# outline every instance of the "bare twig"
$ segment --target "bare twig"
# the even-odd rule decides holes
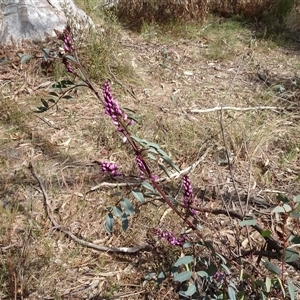
[[[239,107],[225,106],[217,106],[217,107],[205,109],[195,109],[187,110],[188,112],[193,113],[203,113],[219,111],[224,110],[244,111],[261,110],[272,110],[276,112],[278,111],[276,110],[282,110],[282,108],[273,106],[267,106],[249,107],[243,108]]]
[[[29,167],[34,177],[38,182],[40,188],[42,192],[44,198],[44,202],[48,218],[49,218],[53,226],[58,230],[62,232],[72,240],[86,247],[88,247],[98,251],[114,252],[131,253],[135,253],[141,251],[141,250],[146,251],[151,251],[152,247],[149,245],[143,245],[132,247],[108,247],[92,243],[79,238],[71,232],[67,230],[57,223],[53,215],[53,211],[51,207],[50,201],[46,191],[43,183],[37,174],[34,167],[32,162],[30,162]]]

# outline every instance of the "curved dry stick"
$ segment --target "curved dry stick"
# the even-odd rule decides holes
[[[77,243],[81,244],[82,245],[93,249],[99,251],[111,252],[116,253],[120,252],[123,253],[135,253],[142,250],[145,251],[151,251],[152,247],[148,244],[132,247],[109,247],[95,244],[91,242],[89,242],[79,238],[71,232],[67,230],[57,223],[53,216],[49,199],[43,183],[39,177],[38,176],[36,172],[32,162],[29,163],[29,168],[31,171],[35,179],[37,180],[41,190],[44,198],[44,202],[46,209],[47,214],[53,226],[58,230],[62,232],[71,239]]]

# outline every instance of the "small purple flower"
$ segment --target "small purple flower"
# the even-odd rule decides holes
[[[99,164],[103,173],[105,173],[109,174],[114,177],[117,176],[121,176],[121,174],[118,170],[118,168],[117,164],[106,161],[100,161]]]
[[[160,229],[154,229],[154,233],[163,240],[164,240],[170,243],[171,245],[176,246],[182,247],[187,240],[187,237],[184,235],[183,235],[179,238],[175,237],[173,233],[171,231],[165,232],[164,232]]]
[[[191,182],[188,176],[189,175],[184,175],[183,180],[184,197],[183,200],[184,207],[187,209],[193,204],[194,200],[193,190],[192,187]],[[194,215],[198,213],[193,209],[191,209],[191,211]]]
[[[222,283],[220,284],[224,283],[226,275],[225,273],[218,271],[217,271],[213,277],[216,281]]]

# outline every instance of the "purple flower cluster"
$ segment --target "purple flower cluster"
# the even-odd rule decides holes
[[[76,74],[76,72],[71,65],[69,61],[66,57],[63,57],[62,61],[65,66],[65,67],[67,71],[74,74],[75,76]]]
[[[193,191],[190,179],[189,179],[188,175],[184,175],[183,180],[184,195],[183,202],[185,208],[189,208],[193,203],[194,202],[194,198]],[[194,215],[198,213],[193,209],[191,209],[191,211]]]
[[[184,175],[183,179],[184,197],[183,202],[185,207],[188,208],[193,202],[193,191],[190,179],[189,179],[188,175]]]
[[[144,177],[145,175],[146,172],[147,174],[147,169],[143,160],[140,156],[137,155],[136,157],[136,161],[138,166],[140,170],[140,177]]]
[[[72,38],[71,29],[69,25],[67,25],[63,32],[57,31],[59,30],[54,30],[59,40],[62,40],[64,44],[64,48],[65,53],[69,53],[71,54],[73,53],[75,49],[72,42]]]
[[[184,235],[179,238],[175,237],[173,233],[171,231],[167,232],[164,232],[160,229],[154,229],[154,233],[163,240],[164,240],[170,243],[171,245],[176,246],[182,247],[187,240],[187,237],[185,236]]]
[[[122,132],[124,130],[121,126],[120,121],[119,123],[119,118],[123,119],[123,121],[128,121],[128,117],[125,113],[124,114],[120,108],[118,103],[114,99],[110,91],[110,87],[108,82],[105,82],[103,90],[103,94],[105,102],[105,113],[111,117],[114,125],[118,127],[118,131]],[[126,124],[128,125],[132,125],[133,124],[133,120],[129,120],[130,121]]]
[[[101,161],[103,162],[99,162],[101,169],[103,173],[107,173],[111,175],[112,176],[119,176],[122,174],[118,171],[118,167],[117,164],[105,161]]]

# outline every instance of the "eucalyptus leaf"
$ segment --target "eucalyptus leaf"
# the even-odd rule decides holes
[[[158,165],[165,173],[169,178],[170,176],[170,175],[168,171],[164,165],[159,163],[158,164]]]
[[[271,261],[266,260],[264,263],[265,266],[271,273],[279,275],[281,274],[281,269],[275,265],[270,262]]]
[[[129,222],[127,216],[127,215],[125,212],[122,216],[122,228],[125,232],[127,230],[129,226]]]
[[[291,299],[291,300],[295,300],[295,287],[292,281],[290,280],[288,280],[288,289]]]
[[[156,157],[152,154],[151,153],[147,153],[148,158],[152,159],[152,160],[156,161]]]
[[[205,278],[209,277],[208,273],[204,271],[198,271],[197,274],[201,277]]]
[[[164,156],[162,157],[165,162],[166,162],[174,169],[178,172],[180,172],[180,170],[173,162],[168,156]]]
[[[45,99],[41,99],[41,101],[44,106],[44,107],[48,109],[49,108],[49,104],[48,103]]]
[[[120,207],[116,206],[114,206],[113,209],[113,215],[117,217],[121,217],[123,213]]]
[[[289,241],[294,244],[300,244],[300,236],[296,236],[292,235],[289,237]]]
[[[70,55],[66,55],[65,57],[70,60],[76,63],[77,63],[77,61],[74,57]]]
[[[180,258],[175,262],[174,266],[179,266],[183,265],[188,264],[194,261],[194,257],[192,256],[185,256]]]
[[[23,55],[21,59],[21,64],[22,64],[30,60],[33,56],[31,55]]]
[[[196,288],[194,284],[190,284],[187,290],[185,291],[179,291],[179,294],[183,296],[188,297],[192,296],[196,291]]]
[[[285,258],[285,262],[289,263],[297,260],[299,256],[298,252],[295,251],[291,249],[287,248],[287,250],[286,248],[284,252]]]
[[[148,190],[149,190],[154,193],[156,193],[155,189],[153,187],[149,182],[145,181],[144,181],[141,183],[143,187],[144,187]]]
[[[49,95],[56,96],[54,97],[59,97],[59,95],[55,92],[51,91],[50,93],[49,91]]]
[[[130,200],[126,198],[123,198],[121,201],[121,203],[127,215],[131,215],[134,214],[134,209],[132,204]]]
[[[257,224],[257,221],[254,219],[247,219],[249,220],[244,220],[239,222],[239,226],[243,227],[244,226],[252,226]]]
[[[157,283],[158,285],[165,279],[165,275],[164,272],[160,272],[157,278]]]
[[[174,276],[174,281],[177,281],[182,282],[186,281],[190,279],[192,275],[192,272],[190,271],[184,271],[175,275]]]
[[[108,232],[112,233],[113,229],[113,227],[114,219],[112,213],[108,213],[108,215],[106,217],[105,227]]]
[[[132,193],[137,200],[141,203],[143,203],[141,204],[145,203],[145,199],[143,194],[140,190],[136,189],[131,191],[133,192]]]
[[[231,285],[229,285],[228,288],[228,296],[230,300],[236,300],[236,292],[233,286]]]
[[[64,99],[68,99],[67,100],[74,98],[73,97],[69,95],[65,95],[61,97]]]
[[[265,283],[266,287],[266,291],[269,293],[271,289],[271,279],[268,277],[266,277]]]

